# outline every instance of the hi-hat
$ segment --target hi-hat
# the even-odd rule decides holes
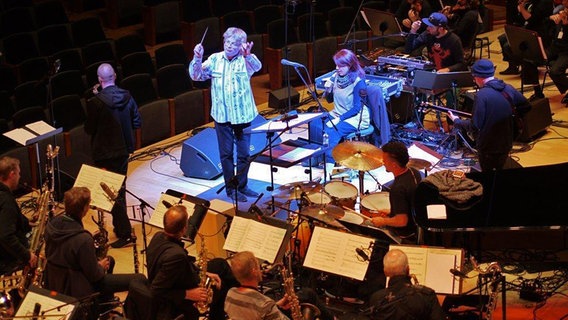
[[[358,141],[347,141],[339,144],[332,150],[332,155],[335,161],[348,168],[361,171],[367,171],[381,167],[383,165],[382,152],[379,148],[369,143]]]
[[[408,167],[411,167],[420,170],[427,168],[429,168],[433,165],[428,161],[423,159],[414,158],[410,158],[408,163],[407,164]]]
[[[277,187],[272,193],[272,197],[283,199],[299,199],[304,191],[306,193],[311,193],[311,192],[320,188],[319,180],[315,180],[317,181],[312,181],[294,182]]]
[[[343,217],[345,213],[343,209],[337,206],[329,204],[325,205],[311,205],[301,210],[300,214],[320,221],[333,226],[343,226],[335,219],[339,219]]]

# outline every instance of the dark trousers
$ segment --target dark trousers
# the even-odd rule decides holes
[[[478,157],[480,166],[483,172],[487,172],[493,170],[498,170],[503,169],[504,166],[508,157],[508,153],[489,153],[479,152]]]
[[[247,187],[248,179],[248,173],[250,166],[250,145],[251,133],[243,130],[250,125],[250,123],[237,125],[233,125],[230,123],[221,123],[215,122],[215,128],[218,140],[218,145],[221,164],[227,193],[230,194],[237,188],[240,190]],[[236,166],[237,172],[235,175],[235,169],[233,149],[236,144],[237,158]]]
[[[551,47],[549,51],[550,67],[550,77],[558,89],[560,93],[564,94],[568,89],[568,78],[566,72],[567,67],[568,69],[568,53],[557,54],[554,50],[554,47]]]
[[[126,208],[125,190],[126,186],[126,177],[121,188],[118,192],[114,205],[111,211],[112,216],[114,231],[118,238],[128,238],[131,236],[132,230]],[[99,160],[94,162],[96,167],[105,169],[115,173],[121,174],[126,176],[128,167],[128,156]]]
[[[322,122],[318,120],[310,122],[310,126],[314,126],[312,130],[311,128],[311,132],[316,135],[322,135],[324,131],[328,134],[328,139],[329,147],[326,152],[326,156],[325,161],[329,163],[335,162],[332,155],[333,148],[346,136],[358,130],[347,122],[341,121],[334,126],[330,128],[322,124]]]

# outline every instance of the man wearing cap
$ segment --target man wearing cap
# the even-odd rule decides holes
[[[464,52],[460,38],[455,34],[448,30],[447,26],[448,22],[447,17],[443,14],[438,12],[434,12],[427,18],[413,22],[410,31],[406,40],[405,52],[409,53],[425,44],[428,51],[428,55],[430,59],[434,64],[438,72],[442,72],[461,71],[466,69],[466,65],[464,62]],[[427,24],[427,29],[420,34],[416,34],[422,23]]]
[[[476,85],[480,88],[474,99],[472,119],[463,120],[448,111],[448,116],[454,123],[454,127],[474,133],[479,161],[482,171],[498,170],[504,167],[513,143],[513,106],[518,106],[517,110],[523,106],[530,106],[523,95],[510,85],[494,77],[495,67],[491,61],[486,59],[479,59],[472,67],[472,73]]]

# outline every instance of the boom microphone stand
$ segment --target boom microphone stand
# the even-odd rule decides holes
[[[155,208],[150,205],[144,200],[136,195],[130,191],[125,187],[124,190],[129,194],[139,201],[139,205],[141,214],[141,222],[143,239],[144,249],[140,252],[143,254],[146,252],[147,248],[147,239],[146,234],[145,223],[146,207],[153,209],[151,210],[155,210]]]

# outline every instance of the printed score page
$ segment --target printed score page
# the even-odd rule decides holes
[[[368,261],[360,261],[356,251],[357,248],[368,248],[374,239],[345,232],[320,227],[316,226],[310,240],[310,243],[304,261],[304,266],[318,270],[352,278],[358,280],[363,280],[369,265]]]
[[[224,244],[223,249],[234,252],[249,251],[253,252],[256,257],[270,263],[274,263],[283,241],[286,235],[287,229],[280,228],[250,219],[243,218],[235,215],[232,222]]]
[[[101,187],[100,183],[103,182],[110,188],[113,193],[117,194],[120,189],[126,176],[106,170],[84,164],[83,164],[75,182],[74,187],[87,187],[91,192],[91,205],[99,209],[110,212],[114,204],[114,202],[107,195]]]
[[[31,291],[29,291],[19,308],[15,316],[18,318],[28,319],[32,319],[34,308],[36,303],[41,304],[40,316],[36,317],[38,319],[69,319],[76,305],[71,304],[62,306],[65,303],[56,299]],[[49,310],[52,309],[51,311],[45,313],[43,317],[41,315],[41,311]],[[61,306],[59,309],[53,309],[58,307]]]
[[[461,279],[452,275],[449,270],[452,269],[459,269],[461,266],[463,253],[461,249],[453,249],[426,247],[407,245],[391,245],[390,249],[396,248],[401,250],[407,255],[410,268],[410,273],[415,275],[420,284],[435,290],[438,294],[459,294],[461,289]]]

